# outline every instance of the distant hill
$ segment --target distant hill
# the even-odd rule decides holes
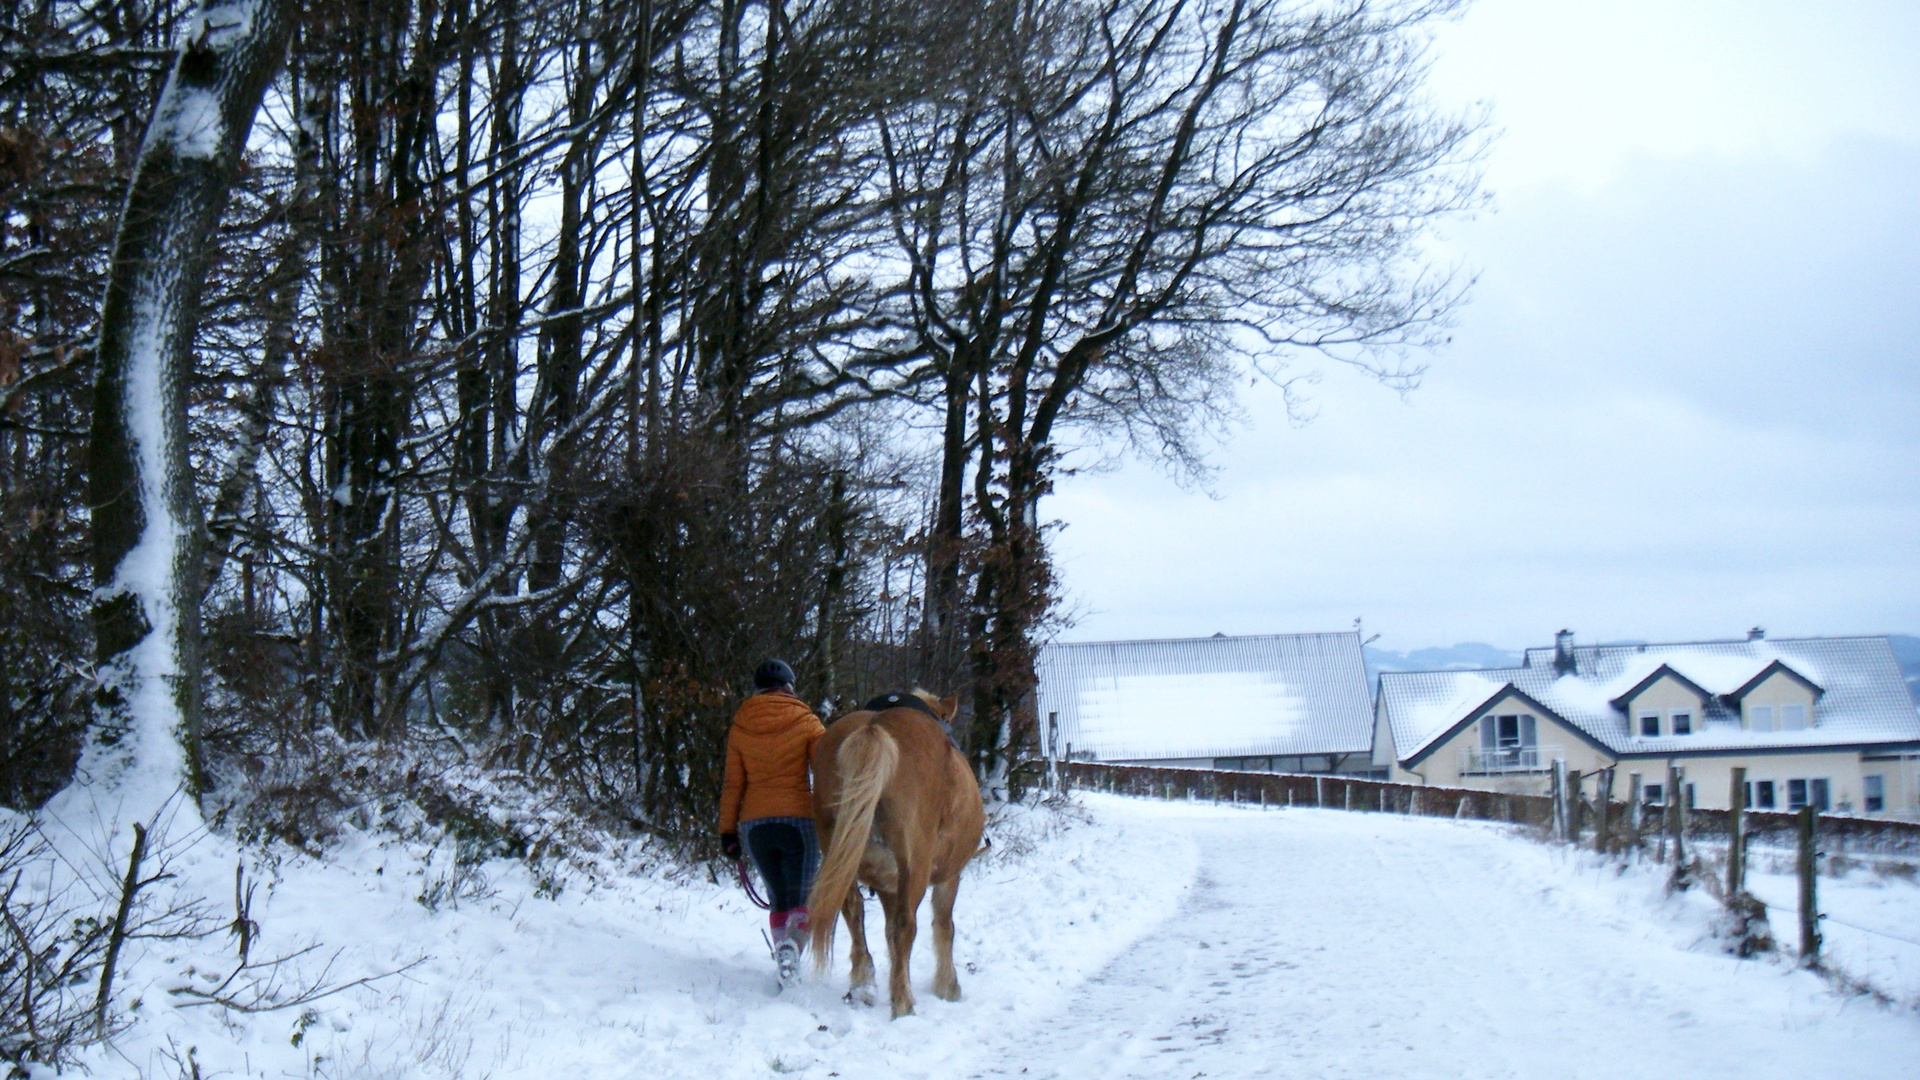
[[[1464,643],[1445,647],[1431,647],[1402,652],[1367,647],[1363,652],[1370,679],[1376,678],[1380,671],[1410,671],[1476,669],[1518,666],[1522,659],[1522,652],[1505,650],[1483,643]]]
[[[1474,669],[1518,666],[1522,658],[1522,652],[1505,650],[1482,643],[1463,643],[1447,647],[1432,647],[1402,652],[1367,647],[1364,652],[1369,679],[1376,680],[1380,671],[1408,671]],[[1920,637],[1893,633],[1889,639],[1911,693],[1920,703]]]
[[[1920,637],[1898,634],[1894,634],[1889,636],[1892,648],[1901,667],[1910,691],[1920,703]]]

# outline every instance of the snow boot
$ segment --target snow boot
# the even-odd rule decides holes
[[[772,929],[773,956],[778,970],[780,986],[783,988],[798,981],[800,973],[799,962],[806,933],[807,913],[805,908],[770,913],[769,922]]]
[[[782,987],[795,984],[799,978],[800,947],[794,940],[788,938],[778,942],[775,946],[775,959]]]

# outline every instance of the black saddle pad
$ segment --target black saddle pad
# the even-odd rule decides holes
[[[910,708],[921,712],[937,720],[940,719],[930,706],[918,697],[910,694],[888,693],[873,698],[864,705],[864,710],[877,712],[893,708]]]

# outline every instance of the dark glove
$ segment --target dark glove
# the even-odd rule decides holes
[[[742,850],[738,833],[733,832],[722,833],[720,839],[722,849],[727,858],[739,861],[742,857]]]

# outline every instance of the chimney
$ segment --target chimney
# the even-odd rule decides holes
[[[1554,669],[1557,675],[1574,674],[1576,669],[1574,654],[1573,631],[1564,628],[1555,635]]]
[[[1766,632],[1764,628],[1759,626],[1754,626],[1747,632],[1747,641],[1757,641],[1764,640]]]

